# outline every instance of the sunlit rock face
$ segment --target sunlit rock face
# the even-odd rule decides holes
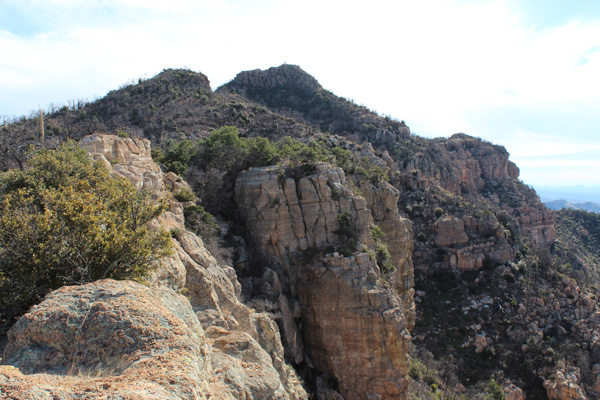
[[[372,187],[368,195],[370,202],[350,190],[343,171],[321,162],[313,174],[295,179],[280,172],[278,167],[255,168],[241,174],[236,183],[235,196],[240,212],[255,246],[272,264],[282,285],[282,302],[290,303],[299,302],[299,315],[284,325],[284,334],[296,362],[303,362],[303,351],[318,371],[325,372],[338,383],[339,391],[347,400],[375,398],[401,399],[406,397],[407,346],[410,340],[409,331],[414,322],[414,305],[412,293],[412,263],[410,259],[412,236],[409,222],[399,216],[395,204],[398,195],[386,184],[380,188]],[[378,262],[367,251],[374,215],[381,224],[387,238],[397,246],[392,257],[396,270],[388,274],[385,282]],[[356,232],[357,250],[351,255],[345,257],[334,250],[340,243],[338,215],[348,215]],[[388,211],[372,211],[368,205],[380,206],[380,200],[391,207]]]

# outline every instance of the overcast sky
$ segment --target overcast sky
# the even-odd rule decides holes
[[[532,185],[575,185],[600,186],[600,0],[494,0],[490,1],[442,0],[342,0],[189,0],[0,0],[0,115],[25,115],[38,107],[79,98],[93,99],[140,77],[151,77],[164,69],[184,67],[207,74],[214,89],[234,78],[239,71],[295,63],[314,76],[325,88],[383,114],[405,120],[415,134],[428,137],[448,136],[459,131],[504,145],[521,170],[521,179]]]

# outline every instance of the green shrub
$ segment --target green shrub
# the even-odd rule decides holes
[[[205,237],[209,235],[215,235],[218,227],[215,220],[214,216],[208,212],[200,205],[189,205],[184,207],[185,224],[186,228],[202,237]]]
[[[56,151],[44,149],[33,155],[26,171],[10,171],[0,177],[0,312],[2,317],[9,320],[18,316],[38,302],[50,291],[69,284],[80,284],[105,278],[142,280],[150,270],[153,261],[171,253],[171,239],[166,231],[153,232],[145,224],[164,211],[165,203],[155,204],[147,193],[137,191],[128,180],[110,175],[102,163],[92,163],[88,154],[73,142],[69,142]]]
[[[444,212],[442,208],[440,207],[436,207],[434,211],[435,216],[438,218],[442,216]]]
[[[369,168],[368,173],[368,177],[371,182],[374,183],[386,182],[390,180],[388,176],[381,167],[377,166],[373,166]]]
[[[390,254],[387,245],[383,240],[384,233],[379,226],[373,224],[370,229],[371,235],[375,243],[375,253],[377,262],[381,269],[382,273],[389,273],[395,271],[396,267],[390,262]]]
[[[338,224],[338,228],[332,232],[340,237],[340,251],[345,257],[352,255],[357,249],[359,234],[359,229],[354,218],[348,211],[338,214],[337,220]]]
[[[180,202],[191,202],[196,201],[196,196],[193,191],[189,188],[183,188],[173,195],[175,199],[179,201]]]
[[[191,159],[197,152],[196,146],[195,146],[193,141],[186,139],[170,146],[166,153],[162,159],[162,162],[167,170],[182,176],[187,172],[188,166]]]
[[[158,147],[153,147],[151,150],[151,156],[154,162],[159,163],[163,163],[166,155],[165,151],[162,148]]]
[[[384,243],[378,243],[375,250],[377,262],[380,267],[382,272],[387,274],[396,270],[396,267],[391,263],[390,258],[390,254],[387,245]]]
[[[375,242],[380,242],[383,238],[384,234],[380,227],[374,224],[372,226],[371,224],[370,231],[372,236]]]
[[[428,385],[433,388],[434,384],[437,387],[439,384],[439,377],[437,372],[427,367],[424,363],[414,357],[409,360],[409,368],[408,373],[411,378],[416,381],[422,381]]]
[[[240,171],[245,168],[247,162],[248,152],[248,144],[246,139],[240,137],[238,129],[232,126],[226,126],[214,131],[204,140],[199,143],[200,151],[200,156],[203,162],[211,168],[214,168],[229,171]]]
[[[487,399],[492,400],[505,400],[505,396],[501,387],[494,378],[491,378],[487,385],[485,390],[487,397]]]

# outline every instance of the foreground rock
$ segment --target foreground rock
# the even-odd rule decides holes
[[[270,356],[249,334],[210,327],[206,333],[187,299],[168,288],[149,288],[133,282],[104,280],[82,286],[64,287],[52,293],[40,304],[19,320],[9,333],[9,342],[3,360],[12,366],[0,366],[0,393],[14,399],[48,398],[77,399],[83,396],[87,398],[128,399],[291,399],[280,381],[279,372],[273,367]]]
[[[45,398],[72,399],[103,394],[103,398],[148,399],[181,399],[204,398],[209,391],[210,367],[209,352],[202,327],[185,298],[168,289],[151,289],[135,283],[106,280],[78,287],[65,287],[50,294],[43,303],[35,307],[18,321],[9,333],[9,341],[3,360],[13,367],[1,367],[2,380],[0,390],[5,396],[16,399]]]

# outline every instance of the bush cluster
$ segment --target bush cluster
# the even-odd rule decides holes
[[[164,204],[155,204],[146,193],[137,191],[127,179],[111,176],[101,163],[93,163],[88,154],[73,142],[68,142],[56,151],[44,149],[33,155],[26,170],[13,170],[0,176],[0,315],[6,322],[20,315],[50,291],[69,284],[80,284],[104,278],[142,280],[149,271],[153,261],[170,253],[172,244],[167,232],[150,230],[146,223],[165,211]]]
[[[390,260],[391,257],[389,252],[388,247],[383,238],[384,234],[380,227],[376,225],[372,225],[370,229],[371,235],[375,244],[375,253],[377,262],[380,268],[383,273],[388,273],[392,272],[396,270],[396,266],[394,266]]]
[[[320,139],[311,141],[307,144],[291,137],[285,137],[276,142],[272,142],[266,137],[253,137],[247,138],[240,136],[238,128],[231,126],[226,126],[212,132],[206,139],[195,142],[187,140],[171,143],[167,150],[154,150],[153,155],[155,161],[162,163],[167,169],[181,175],[186,173],[190,164],[195,164],[206,170],[215,169],[235,173],[251,167],[256,167],[272,165],[282,161],[287,161],[292,168],[306,167],[320,161],[329,162],[344,167],[348,165],[351,156],[350,152],[338,146],[332,146],[324,140]]]

